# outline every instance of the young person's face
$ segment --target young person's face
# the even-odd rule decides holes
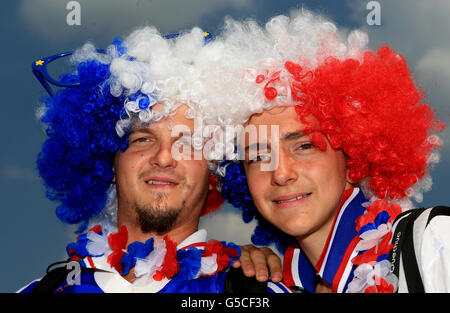
[[[279,125],[279,130],[277,138],[271,138],[271,128],[267,127],[268,134],[266,143],[269,150],[274,142],[278,142],[278,165],[274,170],[266,171],[261,170],[261,163],[272,161],[267,158],[267,154],[258,156],[258,152],[251,151],[255,145],[248,136],[245,146],[251,148],[246,150],[246,157],[244,163],[248,184],[255,206],[264,218],[286,233],[299,239],[320,231],[328,232],[330,228],[343,191],[353,187],[347,181],[347,173],[345,156],[341,150],[334,150],[326,139],[327,145],[326,150],[322,151],[312,143],[311,136],[303,134],[304,126],[300,121],[294,107],[286,107],[282,108],[274,108],[252,116],[248,123],[255,126],[258,132],[259,139],[260,125]]]
[[[175,224],[189,223],[196,225],[205,202],[209,188],[209,172],[206,159],[196,160],[188,160],[184,159],[176,160],[172,154],[172,144],[182,136],[172,136],[167,118],[158,122],[154,122],[142,127],[134,127],[128,138],[129,146],[125,151],[116,153],[114,167],[116,187],[118,192],[119,214],[127,216],[128,220],[136,219],[144,232],[153,232],[162,233],[167,231]],[[185,117],[186,106],[182,105],[171,118],[176,125],[186,125],[192,134],[194,127],[194,121]],[[154,106],[155,111],[160,111],[160,103]]]

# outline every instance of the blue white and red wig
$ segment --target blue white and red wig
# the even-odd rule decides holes
[[[89,223],[106,222],[113,224],[117,216],[117,203],[112,171],[114,156],[119,149],[123,150],[127,149],[127,135],[134,121],[145,123],[155,122],[168,117],[182,104],[187,105],[186,118],[199,119],[204,116],[201,99],[202,87],[198,79],[204,69],[201,63],[210,57],[203,52],[211,36],[197,27],[188,32],[174,36],[161,36],[155,27],[145,27],[135,31],[123,40],[118,38],[101,54],[90,42],[74,52],[71,59],[74,71],[60,77],[63,82],[80,82],[72,86],[61,89],[53,97],[45,98],[37,113],[48,137],[38,156],[37,163],[39,172],[45,184],[48,198],[60,203],[56,210],[56,214],[63,222],[71,224],[80,224],[79,232],[85,230]],[[202,215],[217,209],[223,201],[215,188],[209,194]],[[163,110],[156,112],[151,108],[155,103],[162,103]],[[212,175],[210,183],[215,184],[215,179]]]

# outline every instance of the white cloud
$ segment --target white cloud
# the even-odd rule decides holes
[[[53,0],[21,0],[19,12],[23,23],[48,42],[68,41],[76,36],[82,36],[88,39],[103,36],[114,37],[120,35],[125,35],[135,28],[144,25],[155,25],[162,33],[174,32],[197,25],[202,17],[219,10],[228,8],[245,9],[251,8],[252,0],[128,0],[77,0],[81,8],[81,26],[74,25],[69,27],[66,22],[66,17],[70,11],[65,8],[69,1]]]

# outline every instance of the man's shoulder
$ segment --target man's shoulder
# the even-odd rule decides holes
[[[20,289],[15,292],[17,293],[30,293],[36,286],[39,282],[40,282],[41,278],[34,280],[21,288]]]
[[[17,291],[19,293],[52,293],[63,292],[67,293],[80,292],[101,292],[93,279],[93,273],[92,269],[85,268],[81,266],[74,266],[74,263],[80,264],[77,262],[72,261],[70,262],[63,263],[56,267],[50,269],[51,265],[43,277],[34,281]],[[95,291],[91,290],[95,289]]]

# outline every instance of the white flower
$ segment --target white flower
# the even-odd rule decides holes
[[[362,264],[357,267],[354,272],[354,278],[349,284],[347,290],[348,293],[360,293],[365,291],[369,287],[379,285],[382,277],[388,284],[394,286],[394,293],[397,289],[398,279],[390,270],[391,268],[391,264],[388,260],[384,260],[376,263],[374,267],[367,263]]]
[[[157,270],[161,269],[167,251],[165,241],[163,240],[159,240],[154,242],[154,248],[152,252],[144,259],[136,258],[135,273],[136,279],[134,283],[136,285],[143,285],[150,281]]]
[[[111,251],[110,247],[109,246],[108,239],[106,235],[100,235],[93,231],[88,231],[87,236],[88,241],[86,246],[86,250],[87,250],[90,256],[98,256],[106,254]]]
[[[379,225],[377,229],[374,229],[368,230],[361,234],[360,237],[361,239],[355,248],[356,251],[364,251],[369,249],[377,245],[379,242],[391,229],[392,228],[391,223],[387,223],[389,224],[383,224]]]
[[[210,256],[205,257],[201,257],[201,266],[197,275],[193,278],[197,278],[203,275],[207,275],[206,276],[214,274],[217,270],[218,268],[217,260],[217,256],[215,253]]]

